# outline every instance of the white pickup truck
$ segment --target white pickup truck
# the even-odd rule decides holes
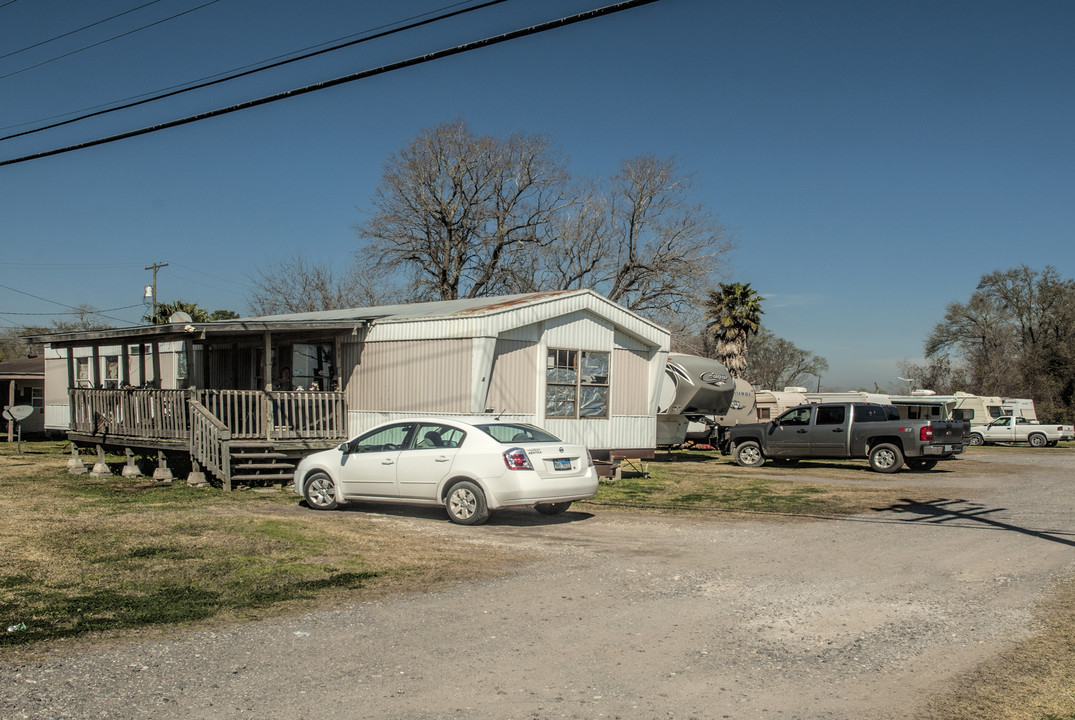
[[[1027,442],[1034,447],[1054,446],[1065,437],[1064,426],[1040,424],[1022,417],[1003,416],[986,425],[972,425],[968,441],[970,445],[981,445],[997,443]]]

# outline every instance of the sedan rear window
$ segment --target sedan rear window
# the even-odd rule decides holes
[[[535,426],[524,424],[496,423],[498,424],[490,424],[476,425],[476,427],[492,437],[499,442],[504,444],[530,442],[561,442],[560,439]]]

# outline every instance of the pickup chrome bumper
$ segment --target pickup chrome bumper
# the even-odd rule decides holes
[[[951,444],[949,445],[927,445],[923,447],[922,452],[923,455],[949,455],[962,453],[964,449],[963,444]]]

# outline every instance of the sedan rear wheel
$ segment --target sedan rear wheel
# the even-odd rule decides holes
[[[462,481],[453,485],[445,499],[445,506],[451,520],[456,523],[464,525],[475,525],[485,522],[489,516],[489,512],[484,494],[478,485],[470,481]]]
[[[307,477],[304,486],[304,497],[311,508],[318,510],[335,510],[339,505],[337,498],[337,490],[334,480],[324,472],[315,472]]]

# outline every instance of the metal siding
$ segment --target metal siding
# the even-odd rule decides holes
[[[617,416],[607,420],[597,420],[547,419],[544,424],[545,428],[565,441],[585,445],[592,450],[609,450],[633,448],[656,448],[656,417],[648,416]]]
[[[504,412],[532,414],[536,412],[536,398],[534,387],[538,380],[538,344],[531,342],[499,339],[497,342],[486,405],[498,412]]]
[[[646,415],[650,404],[649,362],[645,354],[634,350],[616,349],[613,355],[613,361],[610,373],[611,397],[610,411],[614,416],[625,415]]]
[[[609,328],[614,326],[621,329],[625,345],[631,339],[650,347],[668,349],[670,335],[668,331],[591,291],[581,291],[553,297],[541,296],[536,299],[469,315],[457,314],[438,317],[414,318],[401,309],[396,315],[374,320],[369,329],[369,339],[376,341],[440,338],[464,338],[480,336],[499,336],[506,331],[547,321],[551,324],[564,317],[585,315],[599,320]]]
[[[548,347],[575,349],[612,351],[615,333],[611,325],[586,313],[577,312],[550,320],[546,323],[545,342]]]
[[[471,343],[466,340],[429,340],[425,341],[366,342],[361,353],[361,360],[352,373],[348,396],[350,407],[363,410],[421,412],[469,412],[471,392]]]

